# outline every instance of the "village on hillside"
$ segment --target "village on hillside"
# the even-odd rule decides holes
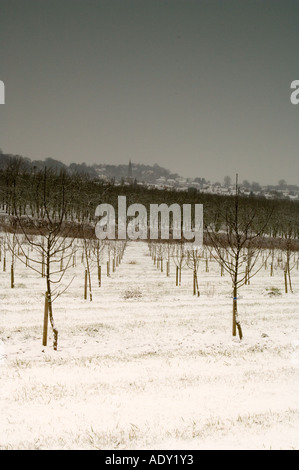
[[[163,190],[188,191],[196,191],[203,193],[222,195],[231,195],[235,193],[235,184],[232,178],[228,176],[224,177],[223,182],[214,182],[208,181],[204,178],[185,178],[175,174],[163,175],[155,175],[153,170],[146,170],[140,175],[140,165],[133,165],[130,160],[127,170],[127,177],[123,176],[119,179],[112,177],[107,170],[107,165],[100,165],[95,167],[99,178],[105,181],[111,181],[112,178],[116,186],[135,184],[139,186]],[[262,197],[268,199],[280,199],[299,200],[299,186],[295,185],[288,185],[284,180],[280,180],[277,185],[272,185],[262,186],[256,182],[251,183],[246,180],[239,183],[239,190],[242,195],[250,197],[255,196]],[[153,168],[160,170],[167,171],[155,165]]]
[[[25,169],[29,172],[35,172],[43,170],[47,168],[57,172],[64,171],[70,174],[81,174],[94,179],[117,186],[127,186],[134,185],[143,187],[149,189],[153,189],[183,192],[185,191],[219,195],[231,195],[235,194],[235,178],[230,176],[224,176],[222,181],[210,181],[203,177],[187,178],[171,171],[157,164],[151,165],[138,163],[134,163],[130,160],[127,164],[97,163],[90,165],[84,163],[72,163],[68,165],[52,158],[47,158],[44,160],[33,160],[29,158],[18,155],[4,154],[0,148],[0,170],[10,172],[15,168],[21,167]],[[289,184],[282,179],[275,185],[262,185],[257,182],[250,182],[247,180],[243,180],[239,174],[238,188],[241,195],[249,197],[260,197],[268,199],[282,199],[299,201],[299,185]]]

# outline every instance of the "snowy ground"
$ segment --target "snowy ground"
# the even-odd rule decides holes
[[[18,262],[16,266],[16,288],[10,289],[10,272],[0,272],[0,355],[0,407],[0,449],[256,449],[299,449],[299,272],[293,271],[294,294],[283,294],[283,273],[277,269],[273,278],[264,268],[240,293],[239,308],[244,334],[244,341],[231,340],[231,283],[228,276],[220,277],[220,268],[215,262],[210,264],[210,273],[205,273],[205,262],[201,265],[199,282],[201,297],[192,297],[192,271],[184,269],[181,287],[175,287],[174,266],[168,278],[154,266],[146,244],[131,242],[127,247],[123,261],[110,278],[106,278],[104,266],[102,288],[97,288],[95,271],[93,277],[93,302],[83,300],[84,267],[80,264],[66,274],[69,279],[75,271],[77,276],[68,291],[54,303],[54,312],[59,332],[59,351],[51,350],[51,334],[48,348],[41,347],[43,308],[44,279]],[[270,297],[266,288],[278,287],[282,295]],[[140,295],[128,299],[133,288]]]

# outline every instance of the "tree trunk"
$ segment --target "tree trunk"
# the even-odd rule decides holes
[[[237,335],[237,329],[238,331],[238,332],[240,340],[242,340],[243,336],[241,324],[239,320],[238,313],[237,295],[238,293],[237,286],[235,283],[233,291],[233,325],[232,332],[234,337],[238,336]]]
[[[237,333],[236,332],[236,327],[237,309],[237,288],[238,287],[234,286],[233,293],[233,316],[232,329],[232,333],[233,337],[235,337]]]
[[[287,276],[287,272],[285,269],[284,273],[285,287],[285,293],[288,294],[288,287]]]
[[[88,269],[88,279],[89,289],[89,293],[90,301],[92,301],[92,291],[91,278],[91,274],[89,268]]]
[[[224,267],[222,263],[221,264],[221,277],[225,276],[224,275]]]
[[[48,325],[48,292],[46,292],[45,297],[44,316],[43,335],[43,340],[42,344],[43,346],[47,346]]]
[[[200,295],[198,283],[197,270],[196,266],[195,268],[194,266],[193,277],[193,295],[197,295],[199,297]]]
[[[100,288],[101,286],[101,265],[98,265],[98,282]]]
[[[53,333],[53,347],[54,351],[57,351],[58,345],[58,331],[55,325],[53,314],[52,301],[51,287],[50,274],[50,269],[51,251],[50,239],[48,239],[48,243],[46,257],[46,266],[47,270],[46,279],[47,286],[48,300],[47,299],[48,307],[48,312],[51,325]]]
[[[48,292],[48,307],[49,317],[53,333],[53,347],[54,351],[57,351],[58,347],[58,331],[56,327],[55,326],[53,314],[52,303],[51,292]]]
[[[87,278],[88,274],[86,269],[85,271],[84,282],[84,300],[87,300]]]
[[[11,288],[14,288],[14,267],[12,263],[11,268]]]

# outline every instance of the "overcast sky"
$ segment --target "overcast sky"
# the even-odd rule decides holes
[[[33,159],[55,158],[66,163],[74,162],[124,164],[131,160],[137,163],[158,164],[187,177],[204,177],[213,181],[223,181],[224,176],[239,173],[241,180],[257,181],[263,184],[274,184],[283,179],[299,185],[299,107],[290,103],[290,83],[299,78],[299,0],[293,0],[0,0],[0,78],[6,85],[6,104],[0,106],[0,147],[4,152],[24,155]]]

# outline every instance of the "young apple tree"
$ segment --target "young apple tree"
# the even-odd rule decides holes
[[[57,351],[58,345],[58,330],[54,322],[53,302],[70,286],[62,286],[62,279],[66,272],[71,266],[71,262],[74,252],[74,242],[79,227],[73,223],[68,223],[66,215],[71,196],[67,191],[67,181],[63,172],[59,177],[46,169],[45,168],[43,179],[43,184],[40,188],[39,196],[41,200],[39,205],[41,209],[38,217],[20,214],[15,206],[13,215],[10,220],[11,225],[18,247],[19,259],[24,262],[26,258],[26,265],[46,279],[46,302],[49,318],[53,333],[53,349]],[[32,253],[25,252],[26,244],[33,248]]]
[[[259,263],[261,253],[264,247],[265,237],[265,232],[271,213],[266,214],[256,205],[253,207],[246,203],[240,196],[237,175],[236,182],[236,189],[233,204],[228,204],[220,213],[221,219],[221,230],[217,231],[213,225],[206,225],[207,241],[211,254],[218,262],[229,274],[232,280],[233,298],[232,333],[234,337],[237,336],[237,330],[241,341],[243,337],[243,333],[240,320],[238,313],[238,295],[239,289],[251,279],[262,267],[264,263]]]

